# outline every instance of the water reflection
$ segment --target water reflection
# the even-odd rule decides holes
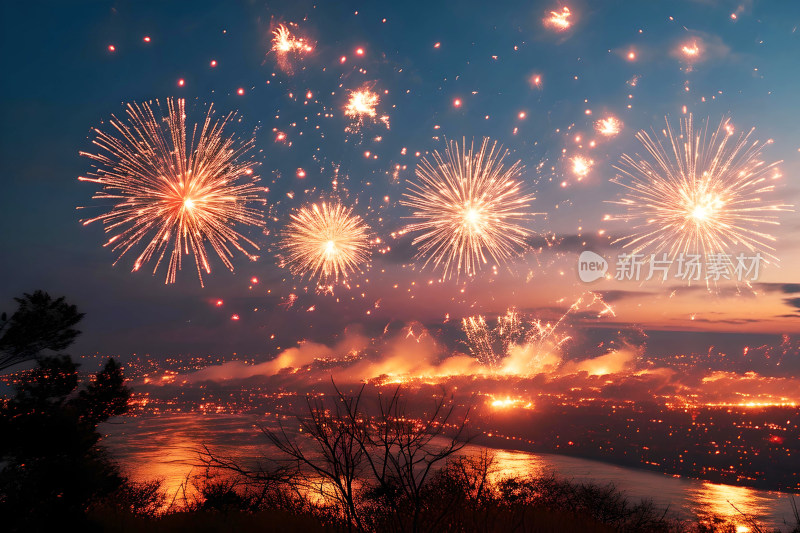
[[[192,476],[202,472],[198,453],[204,445],[212,446],[216,453],[233,456],[255,457],[259,455],[260,433],[256,427],[254,418],[245,416],[232,416],[218,417],[187,415],[170,415],[166,416],[121,419],[115,424],[104,425],[103,429],[108,437],[105,443],[119,460],[129,475],[137,480],[160,479],[171,500],[174,495],[183,496],[184,488],[188,497],[196,492],[190,481]]]
[[[782,496],[788,500],[788,495],[758,491],[749,488],[703,482],[700,486],[689,489],[689,501],[693,503],[692,507],[699,516],[709,518],[715,515],[728,517],[737,524],[737,533],[748,533],[751,529],[745,516],[752,517],[761,517],[770,515],[776,497]]]
[[[633,499],[652,498],[656,504],[665,507],[685,518],[718,516],[736,522],[740,533],[749,532],[747,521],[732,505],[771,528],[778,528],[793,520],[790,498],[785,494],[668,476],[649,471],[621,467],[600,462],[551,454],[536,454],[507,450],[492,450],[495,454],[495,479],[510,476],[540,475],[551,472],[575,481],[592,481],[604,484],[611,482]],[[102,429],[109,437],[104,441],[132,478],[142,480],[161,478],[170,498],[183,487],[189,477],[202,472],[198,459],[198,450],[207,445],[218,454],[237,457],[246,462],[255,462],[267,450],[266,440],[255,425],[261,421],[255,417],[246,415],[202,415],[186,414],[118,419],[115,423],[103,425]],[[468,445],[462,452],[477,455],[483,448]],[[193,487],[189,483],[187,497],[193,494]]]

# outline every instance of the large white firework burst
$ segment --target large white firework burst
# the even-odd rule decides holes
[[[646,150],[644,155],[624,155],[617,167],[621,174],[611,181],[625,188],[621,199],[611,202],[625,207],[627,211],[621,218],[630,224],[630,231],[616,242],[620,242],[633,253],[648,252],[665,252],[671,255],[682,253],[710,255],[728,252],[760,252],[765,258],[778,259],[773,255],[775,238],[767,229],[779,225],[778,212],[791,210],[792,206],[769,198],[774,191],[776,180],[781,177],[777,166],[780,162],[766,164],[761,155],[766,144],[752,139],[754,128],[745,133],[736,134],[730,120],[722,120],[715,130],[709,129],[707,121],[696,131],[690,115],[680,120],[680,131],[674,132],[667,118],[665,129],[659,134],[640,131],[636,136]]]
[[[360,216],[338,201],[314,203],[301,208],[291,216],[291,220],[282,233],[281,245],[285,262],[296,275],[318,280],[322,284],[336,282],[359,270],[370,259],[370,229]]]
[[[450,140],[443,156],[436,150],[430,159],[424,158],[416,169],[417,181],[410,182],[400,202],[413,210],[405,231],[417,233],[412,242],[418,247],[417,258],[424,259],[423,267],[431,264],[442,271],[443,279],[474,275],[488,262],[503,263],[527,246],[526,241],[532,232],[523,225],[534,215],[530,210],[533,194],[525,192],[521,178],[522,164],[518,161],[506,167],[504,160],[509,153],[485,137],[479,148],[475,150],[474,141],[468,148],[464,139],[460,145]]]

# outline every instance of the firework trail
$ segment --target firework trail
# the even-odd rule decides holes
[[[341,278],[346,278],[370,259],[369,228],[359,216],[352,213],[352,208],[348,208],[336,201],[332,203],[324,202],[301,208],[291,216],[291,221],[282,233],[281,246],[284,252],[284,260],[292,271],[298,276],[318,279],[321,284],[336,282]]]
[[[99,153],[80,153],[94,161],[95,170],[79,180],[97,183],[102,188],[92,198],[114,203],[110,211],[94,218],[82,220],[84,225],[100,220],[111,236],[106,243],[118,256],[115,265],[130,251],[144,245],[134,261],[133,272],[152,260],[154,274],[168,255],[166,283],[173,283],[182,265],[182,254],[193,255],[201,286],[203,273],[211,272],[206,244],[210,245],[228,269],[233,270],[233,251],[237,250],[255,260],[247,248],[258,250],[258,246],[235,229],[237,225],[263,226],[263,212],[250,204],[264,204],[264,187],[256,186],[257,178],[253,171],[255,164],[248,156],[254,145],[252,136],[243,142],[226,134],[225,128],[236,117],[233,112],[220,119],[213,119],[213,105],[208,108],[204,121],[193,126],[187,143],[186,111],[184,99],[166,99],[166,116],[157,100],[154,108],[148,103],[126,105],[126,118],[111,117],[109,133],[96,128],[93,142]]]
[[[779,225],[777,212],[792,210],[792,206],[767,200],[765,196],[774,191],[773,181],[781,176],[776,168],[780,162],[767,164],[761,159],[764,145],[751,138],[754,129],[735,137],[733,126],[725,119],[714,131],[709,131],[707,123],[695,132],[691,115],[680,121],[680,131],[676,136],[667,119],[661,138],[641,131],[635,135],[645,148],[648,157],[624,155],[616,169],[623,173],[611,181],[626,189],[620,201],[610,202],[627,207],[627,214],[621,218],[632,223],[632,233],[617,240],[636,253],[644,251],[708,255],[732,251],[732,247],[743,247],[776,261],[771,244],[776,239],[762,227]]]
[[[496,263],[506,262],[516,251],[524,249],[531,232],[520,224],[536,214],[529,211],[534,195],[523,192],[520,178],[522,167],[519,161],[507,167],[502,163],[508,152],[485,138],[477,152],[472,143],[468,151],[464,140],[461,145],[450,140],[443,157],[438,151],[433,153],[432,162],[424,158],[415,170],[418,181],[410,183],[400,203],[413,209],[410,219],[415,220],[405,228],[405,232],[421,232],[412,242],[419,247],[416,258],[425,258],[423,268],[432,262],[434,268],[441,268],[445,279],[460,275],[472,276],[490,259]]]

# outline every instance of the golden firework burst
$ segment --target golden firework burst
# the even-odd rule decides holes
[[[423,267],[429,264],[442,269],[444,278],[463,275],[472,276],[490,260],[497,264],[507,261],[514,253],[524,249],[531,232],[522,224],[534,215],[529,209],[534,196],[523,191],[523,184],[520,178],[523,165],[518,161],[507,167],[503,162],[508,153],[485,137],[476,151],[473,144],[467,149],[465,140],[461,145],[450,140],[443,157],[439,152],[434,152],[431,160],[424,158],[415,170],[418,180],[410,183],[400,203],[413,209],[409,218],[413,220],[404,231],[418,233],[412,243],[419,246],[417,257],[424,258]]]
[[[616,168],[622,173],[611,181],[625,188],[622,199],[611,202],[625,207],[627,212],[621,219],[631,223],[631,232],[617,240],[637,254],[644,251],[706,255],[748,250],[776,260],[772,244],[776,238],[765,229],[779,224],[778,212],[791,210],[792,206],[768,199],[780,175],[777,166],[780,162],[768,164],[763,161],[762,154],[765,144],[752,139],[754,129],[736,136],[730,120],[722,120],[716,130],[709,130],[707,122],[696,132],[690,115],[680,121],[680,132],[674,132],[668,120],[660,136],[641,131],[636,136],[646,150],[646,156],[624,155]]]
[[[369,228],[363,220],[349,208],[337,201],[316,203],[303,207],[291,216],[291,221],[283,231],[281,242],[285,262],[296,275],[312,279],[316,278],[321,284],[336,282],[359,270],[370,259],[371,253],[370,249]]]
[[[219,119],[213,118],[213,105],[209,106],[203,122],[187,131],[184,99],[167,99],[165,115],[159,103],[127,104],[125,118],[111,117],[109,131],[94,130],[97,153],[80,152],[95,163],[95,170],[79,180],[98,184],[102,187],[92,198],[113,203],[111,210],[97,217],[81,220],[84,225],[100,220],[111,236],[105,244],[118,254],[117,263],[128,253],[143,246],[134,260],[133,271],[152,260],[155,274],[165,257],[169,257],[166,282],[173,283],[180,268],[183,254],[193,255],[201,285],[203,273],[211,273],[211,268],[206,245],[210,245],[228,269],[233,269],[233,251],[237,250],[255,260],[248,248],[259,250],[258,245],[235,229],[239,225],[262,226],[263,214],[255,205],[263,205],[265,188],[257,185],[257,177],[254,172],[255,162],[248,157],[255,141],[252,137],[242,142],[225,131],[236,115],[231,113]]]

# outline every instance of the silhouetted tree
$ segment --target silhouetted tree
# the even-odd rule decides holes
[[[5,312],[0,315],[0,371],[22,362],[37,358],[44,350],[56,351],[67,349],[81,332],[73,327],[85,316],[78,312],[76,306],[68,304],[63,297],[52,300],[48,293],[38,290],[31,294],[26,293],[20,298],[15,298],[19,308],[9,318]]]
[[[97,424],[126,411],[130,391],[124,384],[121,367],[111,358],[90,383],[79,389],[78,365],[66,355],[40,358],[37,365],[28,378],[17,385],[15,396],[0,406],[0,495],[0,523],[9,529],[48,530],[55,525],[81,523],[91,503],[118,491],[124,481],[116,466],[98,444],[101,435],[97,432]]]
[[[90,382],[78,395],[74,402],[79,408],[84,422],[92,424],[96,427],[100,423],[127,411],[130,393],[124,383],[124,377],[121,365],[112,358],[109,358],[101,372],[97,373],[94,381]]]
[[[467,421],[470,408],[465,408],[462,416],[457,416],[455,402],[444,393],[425,406],[424,413],[412,413],[399,386],[388,396],[378,394],[369,410],[363,387],[354,394],[345,394],[333,383],[334,394],[325,398],[307,396],[307,411],[296,416],[297,428],[280,426],[277,430],[261,427],[263,433],[280,454],[271,461],[263,461],[258,469],[249,469],[234,459],[218,456],[206,448],[200,456],[207,467],[225,470],[255,483],[285,480],[309,501],[309,495],[320,496],[321,506],[331,506],[348,530],[373,531],[377,522],[381,531],[417,531],[430,530],[421,524],[426,502],[425,488],[435,473],[468,442]],[[281,470],[267,471],[262,466],[273,462],[281,466]]]

